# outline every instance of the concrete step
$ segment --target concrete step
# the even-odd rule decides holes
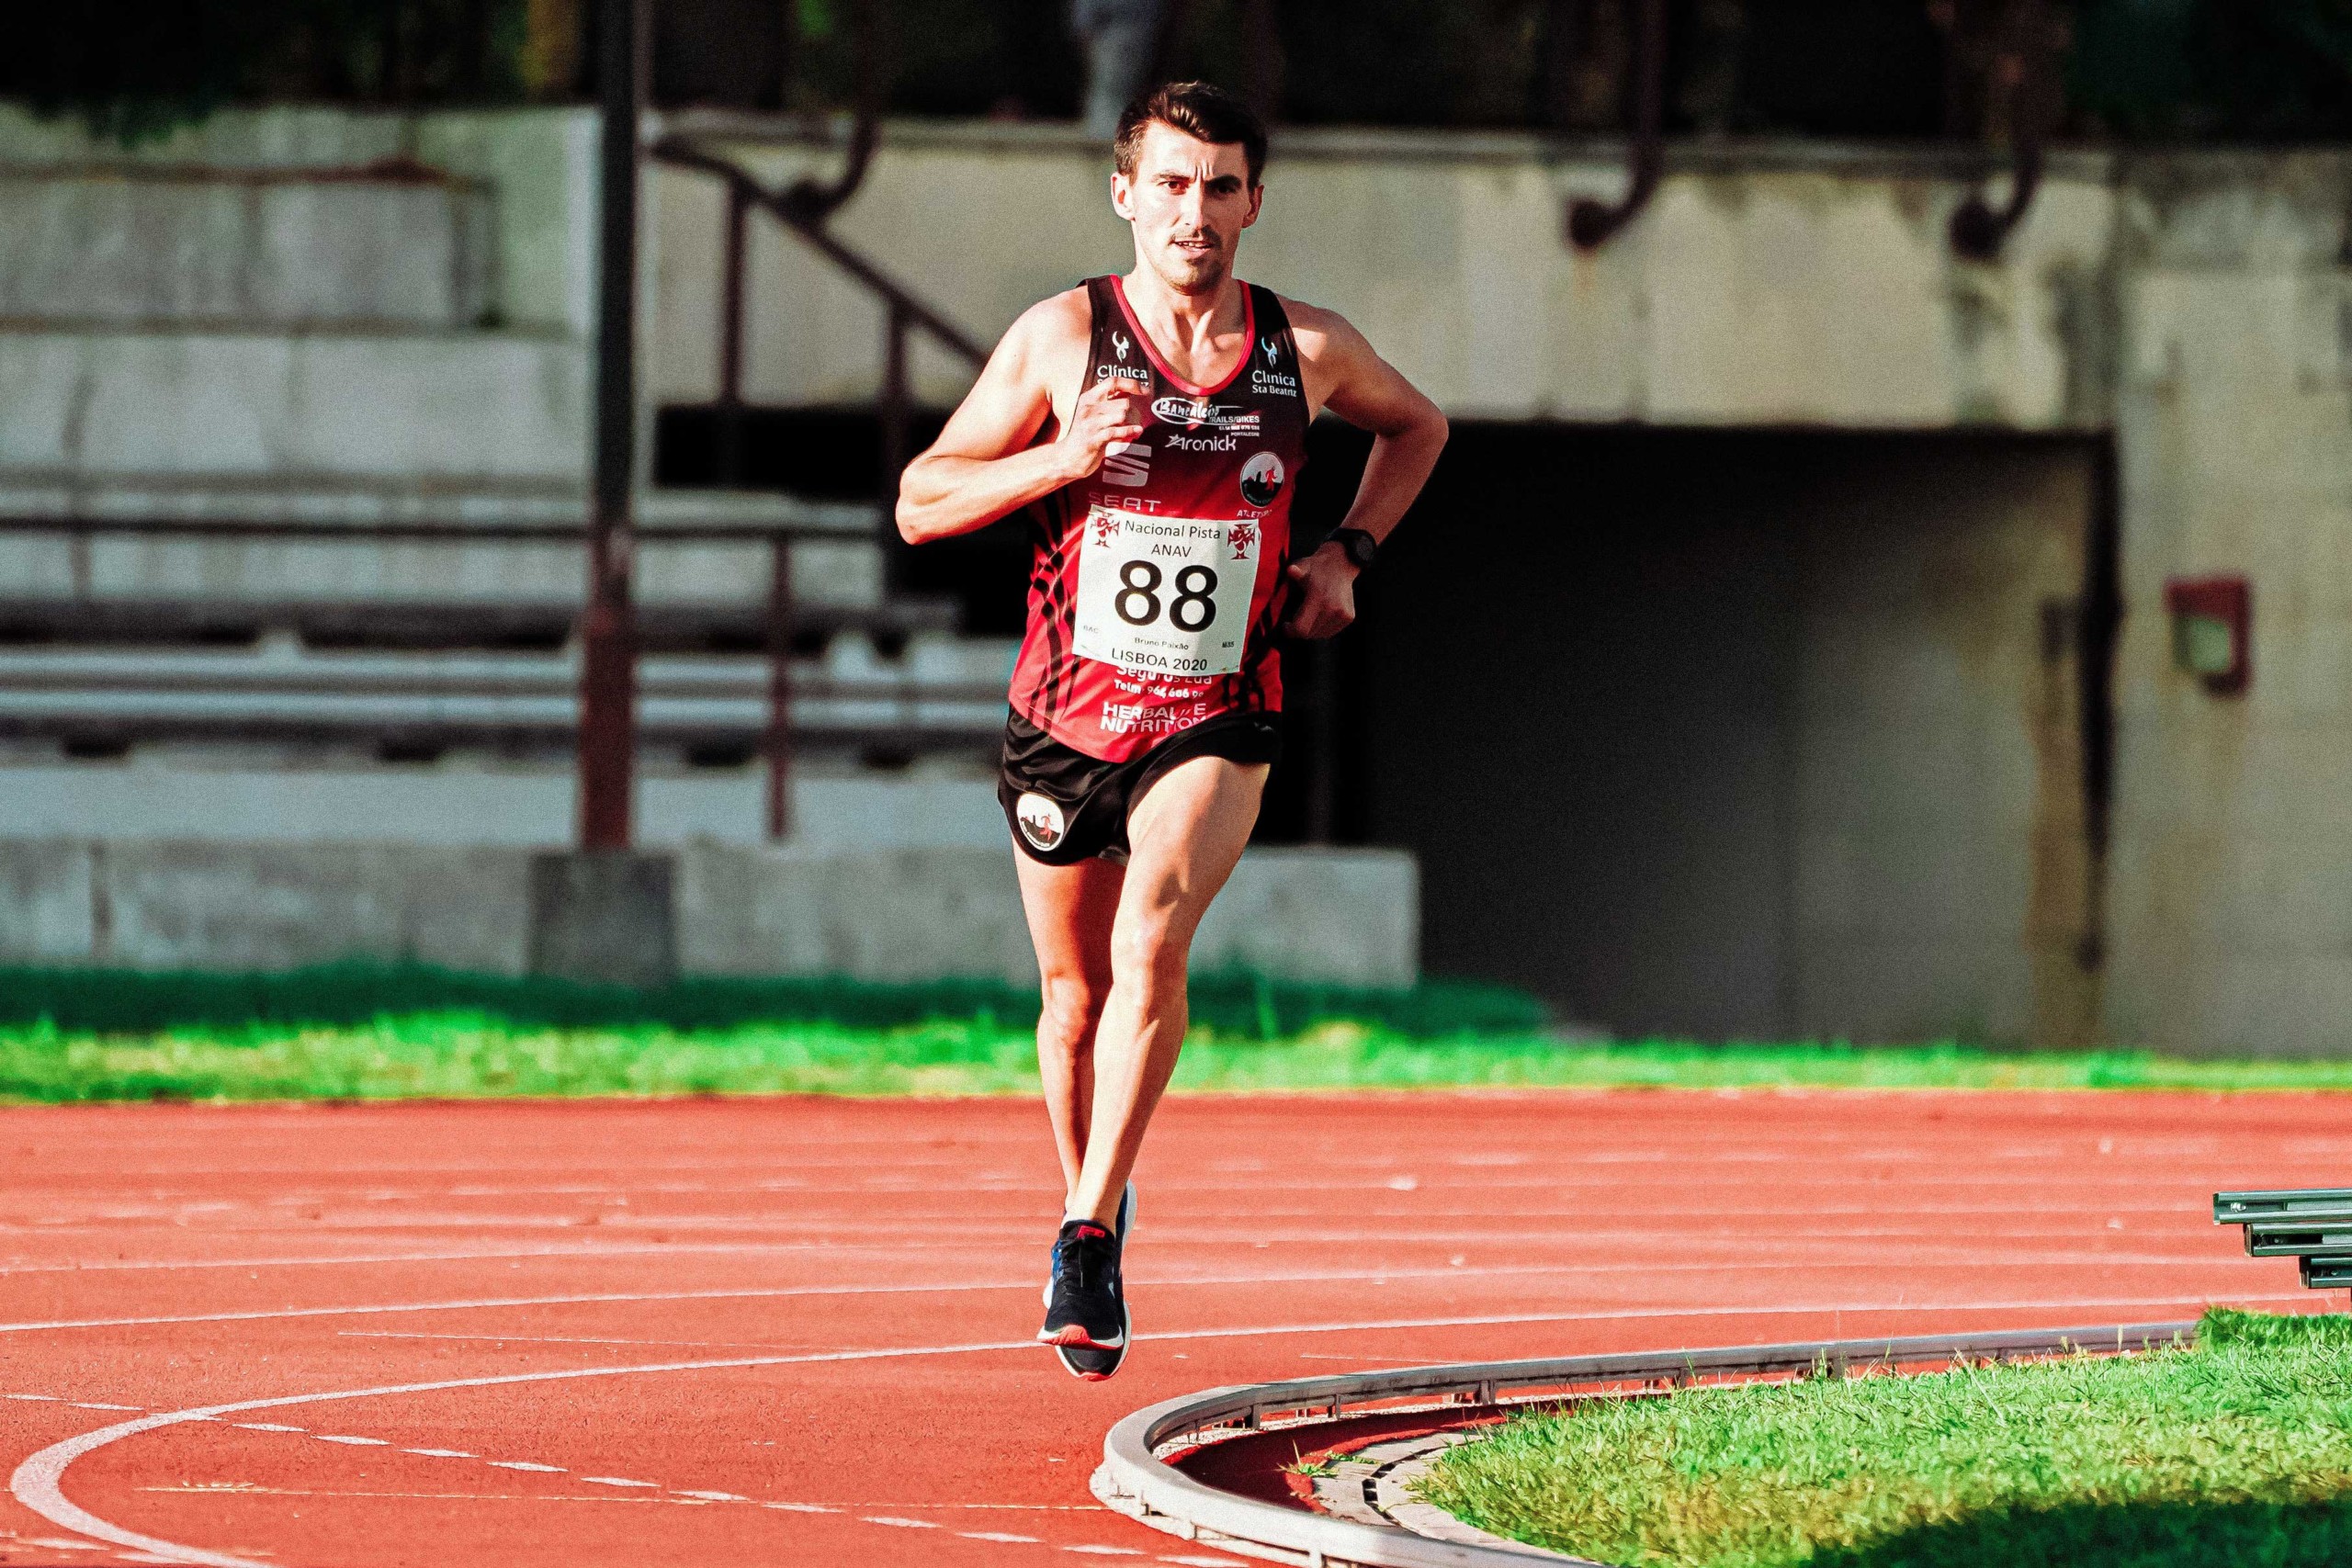
[[[0,649],[0,735],[124,746],[146,740],[311,741],[434,750],[477,744],[567,749],[576,736],[581,668],[576,648],[555,653],[320,653],[285,638],[246,651]],[[857,637],[840,637],[822,659],[794,660],[792,721],[797,739],[933,750],[987,746],[1001,728],[1012,645],[930,637],[911,656],[886,661]],[[750,749],[767,732],[771,709],[769,665],[763,658],[650,657],[639,661],[638,729],[647,744]]]
[[[361,167],[248,169],[139,165],[0,167],[0,317],[32,322],[251,329],[467,329],[487,324],[492,197],[486,186],[406,161],[386,160]]]
[[[397,484],[425,491],[437,485],[578,484],[589,468],[591,354],[578,339],[541,332],[212,331],[129,326],[74,330],[0,323],[0,481],[88,486],[198,479],[283,485]]]
[[[537,527],[578,529],[588,509],[577,485],[265,485],[245,475],[201,484],[183,479],[87,488],[0,476],[0,626],[74,636],[73,609],[92,607],[83,640],[105,640],[151,611],[157,640],[173,626],[325,627],[334,641],[371,641],[370,625],[404,642],[437,625],[462,637],[466,626],[539,626],[574,615],[585,592],[580,538],[466,537]],[[818,625],[943,626],[938,605],[888,606],[876,508],[755,492],[653,490],[639,497],[637,594],[647,608],[733,625],[767,604],[772,573],[766,530],[790,532],[795,603],[819,610]],[[450,529],[436,538],[369,538],[370,527],[432,525]],[[742,542],[692,542],[664,534],[714,528],[747,535]],[[315,537],[236,536],[281,525],[309,530]]]

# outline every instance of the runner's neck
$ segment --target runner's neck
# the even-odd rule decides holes
[[[1115,280],[1126,310],[1159,360],[1175,372],[1179,379],[1206,388],[1225,383],[1249,356],[1250,318],[1246,286],[1229,273],[1213,295],[1193,296],[1171,288],[1148,268],[1140,266]]]

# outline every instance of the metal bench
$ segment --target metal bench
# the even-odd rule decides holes
[[[2214,1223],[2243,1226],[2245,1251],[2253,1257],[2292,1257],[2297,1258],[2301,1284],[2311,1289],[2352,1289],[2352,1189],[2224,1191],[2213,1195]]]

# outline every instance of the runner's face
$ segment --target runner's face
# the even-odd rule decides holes
[[[1134,228],[1138,260],[1180,294],[1213,293],[1230,274],[1240,231],[1256,220],[1263,188],[1250,186],[1246,155],[1240,143],[1207,143],[1158,121],[1147,126],[1133,176],[1113,175],[1114,207]]]

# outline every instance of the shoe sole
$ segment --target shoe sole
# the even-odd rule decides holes
[[[1074,1354],[1082,1353],[1075,1348],[1057,1346],[1056,1350],[1057,1358],[1066,1371],[1081,1381],[1095,1382],[1108,1381],[1124,1366],[1125,1349],[1100,1353],[1107,1354],[1111,1358],[1108,1367],[1089,1367],[1076,1364],[1072,1359]],[[1127,1314],[1123,1301],[1123,1337],[1131,1339],[1131,1316]]]

